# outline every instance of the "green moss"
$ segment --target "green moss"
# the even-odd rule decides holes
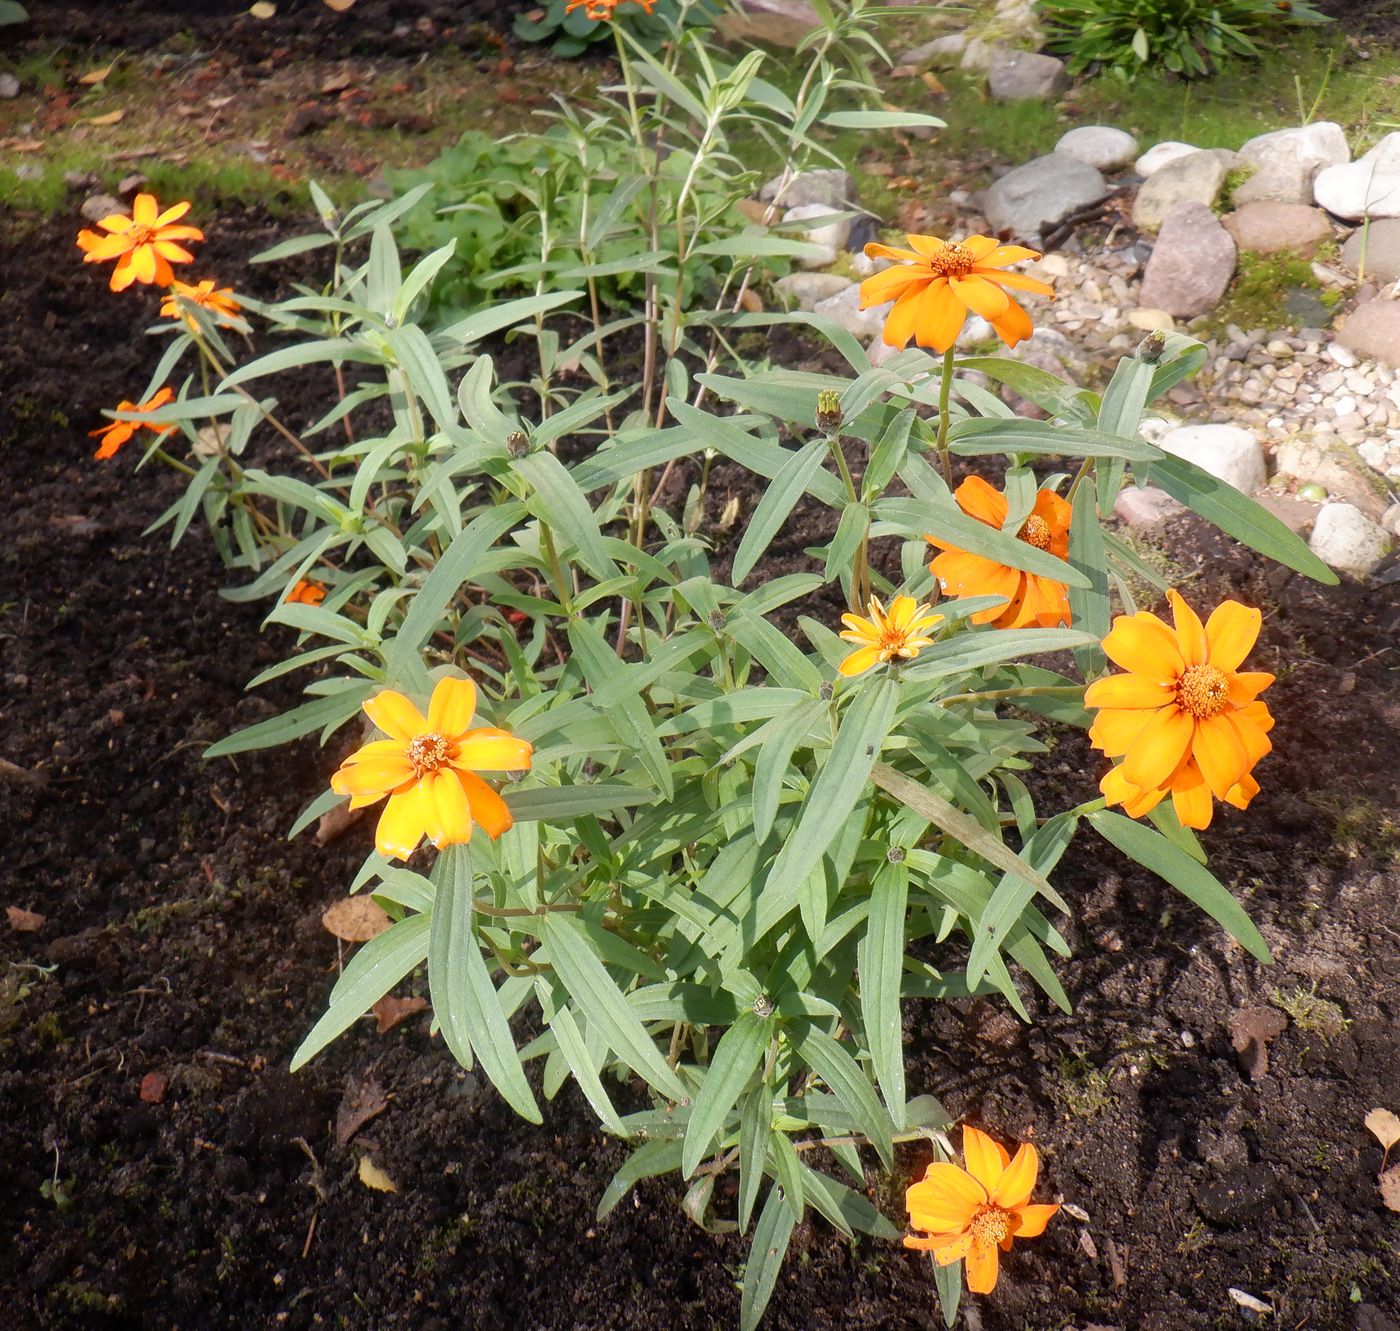
[[[1256,173],[1256,167],[1249,164],[1229,169],[1222,183],[1221,191],[1214,207],[1216,212],[1222,215],[1234,209],[1234,196],[1239,187]]]
[[[1287,254],[1261,254],[1245,250],[1241,254],[1235,279],[1224,299],[1206,320],[1207,331],[1221,334],[1229,323],[1246,330],[1305,327],[1310,319],[1326,312],[1325,290],[1312,271],[1311,261]]]
[[[1340,1034],[1350,1023],[1337,1003],[1319,995],[1315,983],[1306,989],[1301,986],[1286,992],[1274,987],[1269,994],[1269,1001],[1285,1013],[1300,1030],[1328,1041]]]

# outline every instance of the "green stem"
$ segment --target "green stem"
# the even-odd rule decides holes
[[[955,703],[988,701],[1030,696],[1072,696],[1083,692],[1084,685],[1064,685],[1062,686],[1027,686],[977,692],[968,692],[947,696],[939,700],[942,705]]]
[[[937,443],[945,483],[951,488],[952,484],[951,462],[948,447],[948,436],[950,424],[950,411],[949,407],[955,352],[955,347],[949,347],[944,356],[938,406],[939,420]]]

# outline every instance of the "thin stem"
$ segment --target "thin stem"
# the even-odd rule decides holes
[[[1028,686],[976,692],[969,692],[946,696],[939,701],[944,705],[965,702],[977,702],[1029,696],[1071,696],[1082,693],[1084,685],[1064,685],[1062,686]]]
[[[955,352],[954,347],[949,347],[944,356],[938,406],[939,416],[939,426],[936,446],[940,454],[941,464],[945,482],[951,489],[952,485],[951,463],[948,447],[948,436],[950,424],[950,411],[949,407]]]

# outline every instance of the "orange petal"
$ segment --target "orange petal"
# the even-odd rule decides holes
[[[1024,291],[1041,296],[1054,297],[1054,288],[1045,282],[1029,277],[1023,274],[989,270],[980,265],[973,269],[974,275],[983,277],[1005,288]]]
[[[962,1146],[967,1171],[987,1190],[989,1196],[993,1196],[1004,1171],[1010,1160],[1008,1152],[987,1134],[970,1125],[963,1125]]]
[[[1197,721],[1191,748],[1193,756],[1209,789],[1218,798],[1223,798],[1250,768],[1249,760],[1237,726],[1224,715]]]
[[[499,794],[477,775],[467,772],[458,772],[458,778],[467,798],[472,819],[494,840],[498,838],[513,825],[513,819],[507,806]]]
[[[451,769],[443,769],[434,773],[423,783],[427,798],[432,801],[435,825],[430,833],[435,844],[438,848],[470,842],[472,829],[472,821],[467,793],[457,772]]]
[[[1115,710],[1109,709],[1097,713],[1089,732],[1091,744],[1110,758],[1117,758],[1125,755],[1136,741],[1151,714],[1148,710],[1134,709]]]
[[[413,779],[414,771],[406,756],[401,753],[393,757],[344,765],[331,776],[331,788],[338,794],[367,798],[371,802],[389,794]]]
[[[1006,309],[992,324],[1002,342],[1009,347],[1015,347],[1019,342],[1031,338],[1034,333],[1034,326],[1030,317],[1016,301],[1008,298]]]
[[[879,664],[882,658],[882,649],[878,646],[869,646],[858,649],[842,660],[838,667],[839,673],[844,677],[850,678],[861,674]]]
[[[1254,701],[1256,697],[1275,682],[1275,675],[1263,672],[1238,672],[1227,675],[1230,702],[1239,709]]]
[[[882,336],[887,345],[903,348],[915,334],[919,299],[927,288],[925,282],[909,286],[897,300],[887,316]]]
[[[1060,1204],[1038,1204],[1023,1206],[1015,1209],[1014,1227],[1012,1232],[1016,1238],[1033,1238],[1041,1235],[1049,1221],[1060,1208]]]
[[[995,238],[976,234],[972,234],[962,239],[959,244],[973,259],[975,264],[983,264],[988,256],[998,249],[999,243]],[[1028,256],[1033,252],[1027,251]]]
[[[408,859],[425,834],[428,821],[422,783],[414,784],[391,795],[377,826],[376,835],[376,850],[386,858]]]
[[[1224,717],[1235,730],[1246,754],[1248,767],[1252,769],[1258,762],[1272,750],[1271,741],[1267,738],[1266,729],[1259,724],[1257,719],[1246,711],[1231,713],[1224,713]]]
[[[430,699],[427,721],[428,729],[452,739],[457,739],[469,730],[476,708],[478,692],[473,681],[467,678],[445,677],[436,684]]]
[[[990,1201],[1008,1210],[1026,1205],[1035,1186],[1039,1168],[1038,1151],[1029,1143],[1023,1143],[1002,1174],[995,1191],[989,1189]]]
[[[149,227],[155,225],[159,211],[155,197],[149,193],[142,192],[137,194],[133,200],[131,218],[137,224]]]
[[[1171,683],[1141,675],[1124,674],[1108,676],[1095,681],[1085,690],[1084,701],[1086,707],[1103,708],[1155,709],[1174,701],[1175,689]]]
[[[969,1249],[966,1259],[966,1275],[969,1292],[982,1294],[991,1293],[994,1289],[997,1282],[999,1266],[999,1254],[997,1245],[983,1242],[974,1242]]]
[[[1144,727],[1133,748],[1124,758],[1123,771],[1126,780],[1144,791],[1162,786],[1179,766],[1187,753],[1195,730],[1194,720],[1189,713],[1172,704],[1155,712]]]
[[[944,1267],[967,1257],[974,1241],[973,1237],[970,1233],[953,1236],[934,1236],[929,1245],[936,1263]]]
[[[1008,509],[1006,498],[980,476],[973,475],[965,479],[954,492],[954,498],[965,514],[1000,530],[1007,519]]]
[[[1019,245],[999,245],[977,260],[979,266],[1003,268],[1015,263],[1031,260],[1039,260],[1042,256],[1041,252]]]
[[[1182,826],[1202,831],[1209,826],[1213,813],[1211,793],[1197,767],[1192,763],[1187,763],[1182,773],[1173,782],[1171,791],[1174,809]]]
[[[950,285],[957,298],[971,310],[993,323],[1004,315],[1008,307],[1009,297],[1001,288],[980,277],[970,276],[966,278],[950,277]]]
[[[948,243],[940,238],[918,234],[906,233],[906,239],[912,249],[925,259],[938,257],[949,247]]]
[[[860,309],[867,309],[899,298],[908,287],[916,283],[926,283],[929,279],[928,273],[920,268],[892,267],[875,274],[860,283]]]
[[[1205,663],[1207,655],[1207,642],[1204,628],[1195,612],[1173,588],[1166,593],[1172,609],[1177,638],[1187,666]]]
[[[1165,797],[1166,791],[1160,787],[1146,792],[1126,781],[1121,764],[1111,769],[1101,780],[1100,789],[1108,803],[1122,806],[1125,814],[1133,818],[1140,818],[1150,811]]]
[[[155,218],[154,225],[158,227],[162,227],[170,225],[186,214],[192,206],[190,202],[184,201],[171,206]]]
[[[1263,620],[1260,609],[1245,606],[1232,600],[1226,600],[1212,612],[1204,629],[1208,643],[1208,662],[1223,672],[1234,672],[1253,649]]]
[[[466,732],[457,739],[452,765],[460,770],[477,771],[525,771],[531,767],[533,749],[529,742],[515,737],[503,730],[492,727],[483,727]]]
[[[906,1193],[906,1205],[911,1214],[916,1213],[931,1223],[920,1223],[921,1228],[948,1233],[960,1232],[966,1228],[977,1208],[987,1203],[987,1190],[963,1168],[947,1162],[934,1162],[928,1166],[923,1180],[910,1186]]]
[[[1239,784],[1233,788],[1226,796],[1226,802],[1240,809],[1246,809],[1251,801],[1259,792],[1260,787],[1251,774],[1246,774]]]
[[[903,263],[917,263],[921,262],[921,256],[912,250],[888,246],[882,243],[870,242],[864,246],[864,253],[867,258],[886,258]]]
[[[1176,637],[1164,622],[1149,612],[1139,612],[1133,615],[1116,617],[1110,633],[1104,638],[1102,645],[1108,658],[1123,669],[1133,673],[1174,683],[1184,671],[1185,665]]]
[[[386,690],[364,701],[363,709],[377,728],[392,738],[406,743],[421,734],[428,733],[429,727],[419,710],[404,695],[393,690]]]
[[[931,283],[923,295],[919,344],[943,353],[954,345],[966,321],[966,308],[956,297],[947,283]]]

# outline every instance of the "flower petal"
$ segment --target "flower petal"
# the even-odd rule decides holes
[[[439,847],[470,842],[472,823],[467,793],[457,772],[450,768],[433,773],[423,784],[434,805],[437,825],[435,829],[434,844]]]
[[[906,1193],[906,1205],[911,1214],[917,1213],[921,1218],[920,1227],[936,1232],[957,1233],[966,1228],[977,1208],[987,1203],[987,1190],[962,1167],[946,1162],[934,1162],[928,1166],[923,1180],[910,1186]]]
[[[1014,347],[1020,342],[1034,336],[1034,326],[1030,317],[1017,301],[1008,298],[1006,309],[992,324],[1002,342],[1009,347]]]
[[[1033,1238],[1041,1235],[1049,1221],[1060,1208],[1060,1204],[1036,1204],[1023,1206],[1015,1209],[1012,1233],[1016,1238]]]
[[[930,279],[929,273],[922,267],[899,266],[885,269],[863,280],[860,285],[859,296],[860,309],[867,309],[898,299],[909,287],[917,283],[927,283]]]
[[[526,771],[531,767],[533,747],[528,741],[518,738],[501,729],[493,727],[483,727],[468,731],[457,739],[452,765],[460,770],[477,771]]]
[[[331,788],[338,794],[379,799],[395,790],[414,778],[414,770],[406,755],[401,753],[392,758],[374,758],[368,761],[344,765],[331,776]]]
[[[985,1294],[993,1291],[997,1282],[999,1267],[999,1250],[995,1244],[974,1241],[969,1250],[966,1259],[966,1275],[968,1290],[973,1293]]]
[[[884,343],[902,349],[915,334],[918,302],[925,289],[923,285],[909,287],[896,301],[886,318],[882,336]]]
[[[1110,632],[1103,640],[1102,647],[1111,661],[1129,672],[1174,683],[1184,671],[1185,665],[1177,639],[1169,627],[1151,612],[1139,612],[1133,615],[1116,617]]]
[[[1130,673],[1128,674],[1106,676],[1095,681],[1085,690],[1084,701],[1086,707],[1118,709],[1155,709],[1173,702],[1175,697],[1175,688],[1170,682]]]
[[[1237,672],[1227,674],[1229,700],[1236,708],[1243,708],[1256,699],[1258,695],[1275,682],[1275,676],[1265,672]]]
[[[1008,1152],[989,1135],[970,1125],[963,1125],[962,1146],[967,1171],[993,1196],[1004,1171],[1010,1160]]]
[[[1262,622],[1260,609],[1245,606],[1233,600],[1227,600],[1219,605],[1211,614],[1205,626],[1205,632],[1208,644],[1208,662],[1223,672],[1234,672],[1255,646]]]
[[[1121,764],[1112,768],[1100,781],[1100,789],[1109,804],[1120,805],[1126,815],[1132,818],[1143,817],[1160,803],[1167,793],[1165,789],[1160,788],[1144,791],[1128,782],[1123,775],[1123,769]]]
[[[954,498],[965,514],[999,530],[1005,523],[1008,513],[1008,506],[1005,497],[980,476],[973,475],[966,478],[954,492]]]
[[[513,826],[513,817],[501,796],[484,781],[473,773],[459,771],[458,778],[468,800],[472,820],[494,841]]]
[[[1194,611],[1173,588],[1166,593],[1172,609],[1177,638],[1187,666],[1205,664],[1207,657],[1207,641],[1204,627]]]
[[[1248,771],[1250,763],[1237,726],[1222,715],[1197,721],[1192,746],[1192,754],[1208,787],[1217,798],[1223,799],[1228,792]]]
[[[1039,252],[1023,246],[1014,245],[999,245],[977,260],[978,266],[1003,268],[1013,264],[1030,260],[1039,260],[1043,255]]]
[[[965,278],[951,277],[950,282],[951,288],[958,299],[971,310],[993,323],[1006,313],[1010,300],[1005,291],[983,277],[970,276]]]
[[[158,204],[154,196],[149,193],[142,192],[137,194],[133,200],[131,217],[134,223],[149,227],[155,225],[159,212]]]
[[[1124,757],[1123,778],[1140,789],[1145,790],[1162,786],[1179,766],[1189,749],[1195,730],[1193,717],[1181,708],[1174,705],[1164,707],[1151,716],[1131,751]]]
[[[1039,1169],[1039,1159],[1037,1149],[1030,1143],[1023,1143],[1007,1165],[999,1180],[995,1190],[989,1189],[990,1201],[1006,1209],[1013,1209],[1023,1206],[1028,1202],[1035,1185]]]
[[[1197,830],[1203,830],[1208,827],[1212,819],[1213,807],[1210,790],[1194,763],[1186,763],[1172,784],[1171,791],[1174,809],[1177,817],[1183,826]]]
[[[937,1236],[929,1243],[936,1264],[945,1266],[966,1258],[970,1252],[974,1239],[971,1233],[952,1236]]]
[[[981,264],[974,268],[974,274],[995,282],[1004,288],[1019,290],[1042,296],[1053,297],[1054,289],[1051,285],[1023,274],[1000,271],[989,271]]]
[[[177,221],[189,211],[192,205],[189,201],[184,201],[171,206],[154,219],[154,225],[158,227],[167,226]]]
[[[943,353],[954,345],[966,321],[966,308],[956,297],[947,282],[933,282],[924,292],[921,316],[923,322],[919,331],[919,344]]]
[[[850,678],[861,674],[879,664],[882,659],[882,648],[876,645],[859,648],[841,661],[837,671],[844,677]]]
[[[473,681],[466,678],[444,677],[436,684],[430,699],[427,721],[429,730],[455,740],[464,735],[470,728],[477,704],[477,690]]]
[[[912,250],[890,246],[877,242],[868,242],[864,248],[865,257],[873,259],[878,258],[885,258],[904,263],[917,263],[921,262],[921,256]]]
[[[386,858],[408,859],[425,834],[427,820],[425,814],[422,782],[414,784],[391,795],[376,829],[376,850]]]
[[[1110,758],[1117,758],[1126,754],[1135,742],[1152,713],[1145,709],[1106,709],[1097,714],[1089,731],[1090,743]]]
[[[386,690],[365,700],[362,708],[377,728],[392,738],[406,743],[417,736],[428,732],[429,727],[419,710],[402,694],[393,690]]]

